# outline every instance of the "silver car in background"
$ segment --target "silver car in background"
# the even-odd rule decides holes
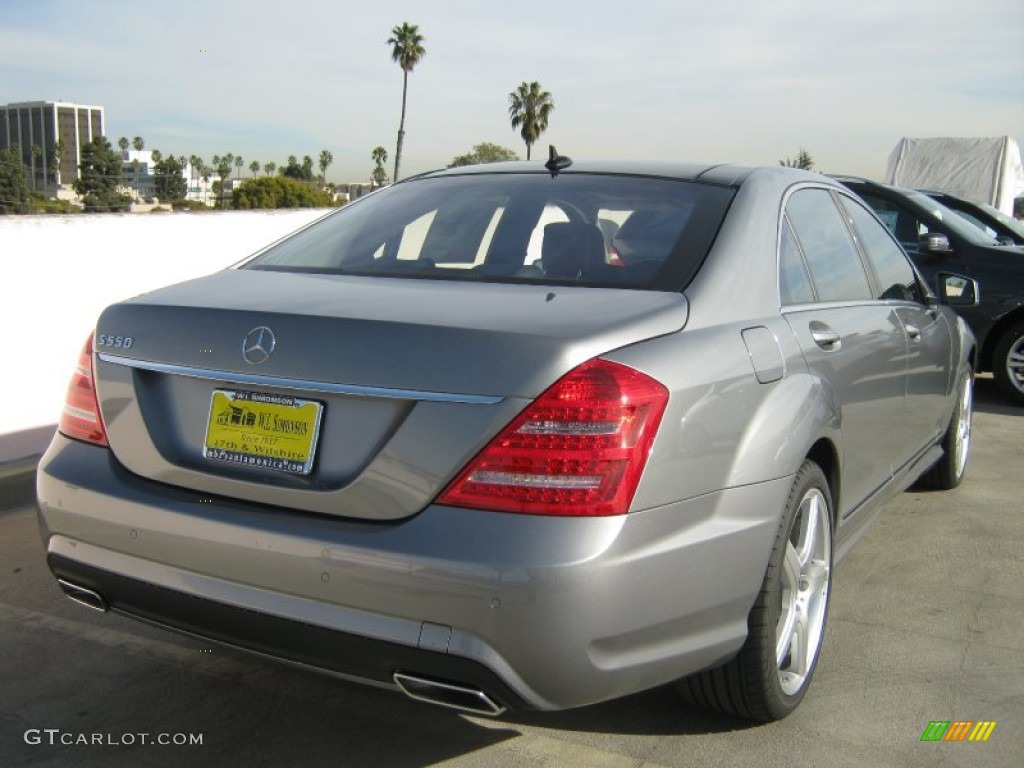
[[[809,686],[825,632],[832,571],[886,500],[920,478],[941,489],[958,486],[966,470],[970,441],[974,339],[947,305],[976,302],[976,284],[951,274],[934,297],[883,225],[844,187],[822,176],[792,169],[717,165],[576,163],[552,153],[551,161],[453,169],[412,178],[353,203],[228,270],[121,302],[104,311],[78,362],[57,435],[38,468],[40,520],[49,566],[69,598],[472,713],[578,707],[675,681],[690,701],[753,720],[776,720],[795,709]]]

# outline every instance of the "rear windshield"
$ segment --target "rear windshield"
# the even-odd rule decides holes
[[[517,282],[679,290],[686,286],[703,262],[733,196],[733,189],[708,184],[655,178],[593,174],[517,174],[501,173],[424,178],[401,183],[358,201],[259,254],[240,268],[249,269],[479,281]]]

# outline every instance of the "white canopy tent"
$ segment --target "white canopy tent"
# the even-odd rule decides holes
[[[1024,195],[1024,170],[1018,145],[1009,136],[990,138],[902,138],[889,156],[886,178],[887,183],[905,187],[946,191],[974,201],[993,205],[1008,215],[1013,215],[1014,198]]]

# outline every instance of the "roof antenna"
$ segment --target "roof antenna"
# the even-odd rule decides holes
[[[572,160],[567,156],[559,155],[554,145],[549,145],[549,160],[544,164],[554,178],[562,170],[572,165]]]

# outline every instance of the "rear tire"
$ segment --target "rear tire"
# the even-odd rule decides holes
[[[969,456],[973,406],[973,372],[968,368],[963,373],[957,392],[957,403],[941,445],[944,454],[921,478],[922,484],[930,488],[941,490],[949,490],[959,486],[965,475]]]
[[[1018,322],[1007,330],[998,341],[994,350],[992,364],[993,374],[997,384],[1004,394],[1017,404],[1024,406],[1024,322]]]
[[[825,475],[817,464],[806,460],[796,474],[775,540],[762,586],[748,617],[748,637],[737,656],[723,666],[698,673],[681,681],[679,686],[684,698],[692,703],[731,715],[765,722],[781,719],[794,711],[807,691],[817,662],[827,619],[832,561],[832,528],[831,495]]]

